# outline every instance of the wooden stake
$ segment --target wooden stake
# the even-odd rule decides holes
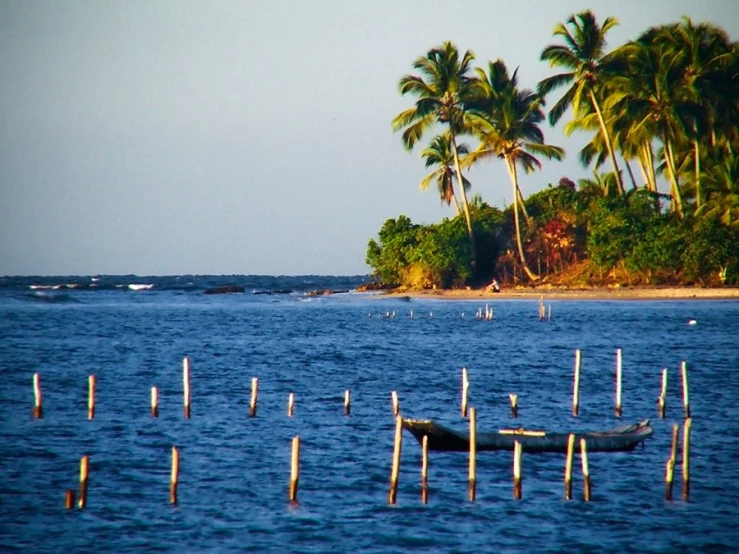
[[[178,496],[179,464],[179,451],[174,445],[172,448],[172,460],[170,484],[170,504],[176,505],[178,502]]]
[[[389,504],[393,505],[396,504],[399,473],[400,465],[402,442],[402,419],[400,416],[396,416],[396,425],[394,443],[394,447],[392,464],[389,497]]]
[[[591,497],[591,483],[590,476],[587,453],[587,448],[586,441],[583,437],[580,440],[581,457],[583,478],[583,485],[584,501],[590,501]]]
[[[257,412],[258,392],[258,378],[253,376],[252,381],[250,405],[250,409],[249,416],[252,417],[256,417]]]
[[[665,367],[662,371],[662,384],[661,391],[660,395],[658,399],[659,414],[659,418],[662,419],[665,417],[666,406],[667,384],[667,370]]]
[[[466,418],[468,414],[468,390],[469,388],[468,373],[466,368],[462,368],[462,417]]]
[[[90,375],[88,378],[88,419],[92,420],[94,418],[95,410],[95,393],[96,379],[95,375]]]
[[[688,385],[687,366],[686,362],[684,360],[681,365],[682,378],[683,392],[683,396],[684,410],[686,419],[691,417],[689,401]]]
[[[469,413],[470,428],[469,437],[469,472],[468,477],[469,483],[468,492],[470,501],[475,501],[476,495],[476,412],[475,408],[470,408]]]
[[[517,418],[518,414],[518,407],[517,402],[518,396],[515,394],[509,394],[509,396],[511,407],[511,417],[513,418]]]
[[[521,468],[522,446],[519,441],[515,441],[514,446],[514,461],[513,465],[514,481],[514,499],[520,500],[522,497],[522,485]]]
[[[391,393],[392,407],[393,411],[393,415],[397,417],[399,414],[399,404],[398,395],[396,391],[392,391]]]
[[[350,416],[351,412],[351,401],[350,392],[348,389],[345,391],[344,400],[344,415],[346,416]]]
[[[552,310],[551,305],[550,303],[548,306],[548,320],[551,321],[551,314]]]
[[[190,390],[190,362],[188,357],[183,358],[183,386],[184,394],[183,398],[184,406],[184,415],[186,419],[190,418],[191,391]]]
[[[428,436],[424,434],[422,441],[422,456],[421,479],[421,499],[423,504],[428,504]]]
[[[289,495],[289,499],[292,504],[297,504],[297,497],[299,478],[300,439],[299,436],[295,436],[292,440],[291,473]]]
[[[290,394],[289,392],[287,413],[288,417],[293,417],[294,413],[294,394],[291,392]]]
[[[545,317],[545,308],[543,299],[543,295],[540,296],[539,307],[539,317],[540,321],[544,321]]]
[[[40,384],[40,376],[38,372],[33,375],[34,404],[33,412],[34,418],[41,418],[43,414],[42,401],[42,396]]]
[[[581,357],[581,352],[578,348],[575,352],[575,372],[574,376],[573,397],[573,403],[572,416],[578,416],[579,410],[579,391],[580,379]]]
[[[683,475],[682,500],[688,500],[690,495],[689,457],[690,432],[692,424],[692,418],[687,418],[684,423],[683,446],[682,467]]]
[[[89,463],[89,456],[82,456],[80,463],[80,485],[78,506],[81,510],[86,507],[88,485]]]
[[[158,418],[158,390],[156,386],[151,387],[151,414],[153,418]]]
[[[565,471],[565,499],[569,501],[572,497],[572,469],[574,453],[575,434],[569,434],[568,440]]]
[[[73,490],[68,490],[66,491],[65,492],[65,509],[73,509],[75,504],[75,491]]]
[[[620,347],[616,351],[616,398],[615,413],[616,417],[621,417],[622,413],[622,351]]]
[[[672,435],[672,439],[670,455],[666,464],[665,487],[665,500],[671,501],[673,497],[672,492],[673,488],[674,470],[676,464],[679,435],[679,424],[673,424]]]

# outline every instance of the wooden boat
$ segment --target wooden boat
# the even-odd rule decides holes
[[[566,453],[569,433],[552,433],[544,431],[533,431],[520,429],[505,429],[494,432],[477,432],[477,451],[513,450],[515,441],[520,442],[525,453],[542,453],[549,452]],[[652,435],[653,430],[648,419],[638,423],[601,432],[576,432],[576,451],[579,451],[579,439],[585,438],[589,452],[606,452],[631,451],[640,443]],[[436,451],[469,451],[469,432],[453,430],[429,420],[403,419],[402,425],[421,443],[424,435],[428,436],[428,449]]]

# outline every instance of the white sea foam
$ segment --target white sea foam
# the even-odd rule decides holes
[[[151,284],[129,284],[128,287],[131,290],[137,291],[140,290],[147,290],[151,289],[155,285]]]

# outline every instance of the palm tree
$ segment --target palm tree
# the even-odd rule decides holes
[[[569,17],[567,23],[572,28],[572,32],[562,23],[557,25],[553,33],[553,37],[561,37],[565,44],[548,45],[542,52],[541,60],[550,62],[551,67],[560,66],[569,71],[548,77],[538,84],[538,93],[543,97],[562,85],[573,83],[570,87],[549,112],[549,120],[552,125],[556,124],[568,108],[572,106],[576,120],[584,104],[589,103],[597,116],[600,128],[613,169],[619,193],[623,194],[624,188],[612,141],[598,97],[599,84],[606,77],[603,68],[606,43],[605,34],[619,22],[614,18],[606,18],[601,27],[592,12],[588,10]]]
[[[419,75],[408,74],[400,79],[399,86],[401,95],[410,94],[418,97],[414,106],[398,114],[392,121],[393,131],[404,129],[402,136],[403,142],[407,150],[411,150],[427,131],[437,123],[447,127],[450,137],[450,146],[458,183],[464,183],[457,144],[457,136],[465,130],[465,113],[464,100],[468,93],[470,81],[470,66],[475,56],[469,49],[461,56],[456,46],[448,41],[429,51],[413,63],[413,68],[418,71]],[[462,185],[460,192],[472,253],[473,265],[476,261],[476,246],[465,188]]]
[[[436,166],[436,168],[423,179],[420,184],[421,190],[426,190],[432,182],[436,182],[441,200],[449,206],[453,200],[455,207],[455,214],[459,214],[461,208],[456,195],[454,185],[455,174],[454,159],[452,151],[450,133],[446,132],[434,138],[428,147],[423,150],[421,155],[425,160],[425,164],[427,168]],[[457,144],[457,151],[459,155],[465,155],[469,151],[466,144]],[[463,176],[464,189],[469,190],[471,183]]]
[[[517,69],[510,76],[503,60],[489,63],[488,74],[477,68],[477,78],[473,86],[474,100],[469,103],[470,126],[480,143],[477,149],[469,155],[470,161],[495,156],[505,161],[513,188],[513,209],[518,251],[524,270],[530,279],[535,280],[539,278],[527,265],[522,243],[519,216],[519,188],[517,166],[522,167],[527,174],[540,168],[541,164],[535,155],[542,155],[550,159],[562,160],[564,149],[544,143],[544,137],[539,124],[545,119],[543,98],[532,91],[518,88]]]

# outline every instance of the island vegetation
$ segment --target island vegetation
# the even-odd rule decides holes
[[[416,288],[482,286],[495,278],[501,282],[577,286],[613,284],[721,285],[739,282],[739,47],[719,26],[688,19],[644,31],[637,39],[607,52],[606,34],[618,22],[610,17],[600,23],[591,11],[575,14],[554,29],[554,43],[542,50],[541,59],[549,62],[554,72],[531,91],[519,85],[518,69],[511,71],[502,60],[491,61],[484,67],[474,67],[474,54],[446,41],[415,60],[412,73],[400,78],[400,94],[415,97],[413,105],[392,119],[393,130],[402,133],[403,146],[411,151],[428,139],[420,154],[430,172],[420,183],[421,190],[435,187],[442,202],[454,210],[454,215],[436,224],[416,224],[404,215],[385,221],[376,239],[369,240],[366,259],[379,282]],[[544,128],[565,117],[569,117],[563,131],[588,133],[591,139],[577,155],[585,168],[591,168],[591,177],[573,180],[567,176],[524,199],[518,179],[564,157],[564,149],[545,141]],[[472,166],[492,157],[505,165],[510,178],[512,204],[503,210],[487,204],[465,175]],[[545,101],[554,98],[551,109]]]

